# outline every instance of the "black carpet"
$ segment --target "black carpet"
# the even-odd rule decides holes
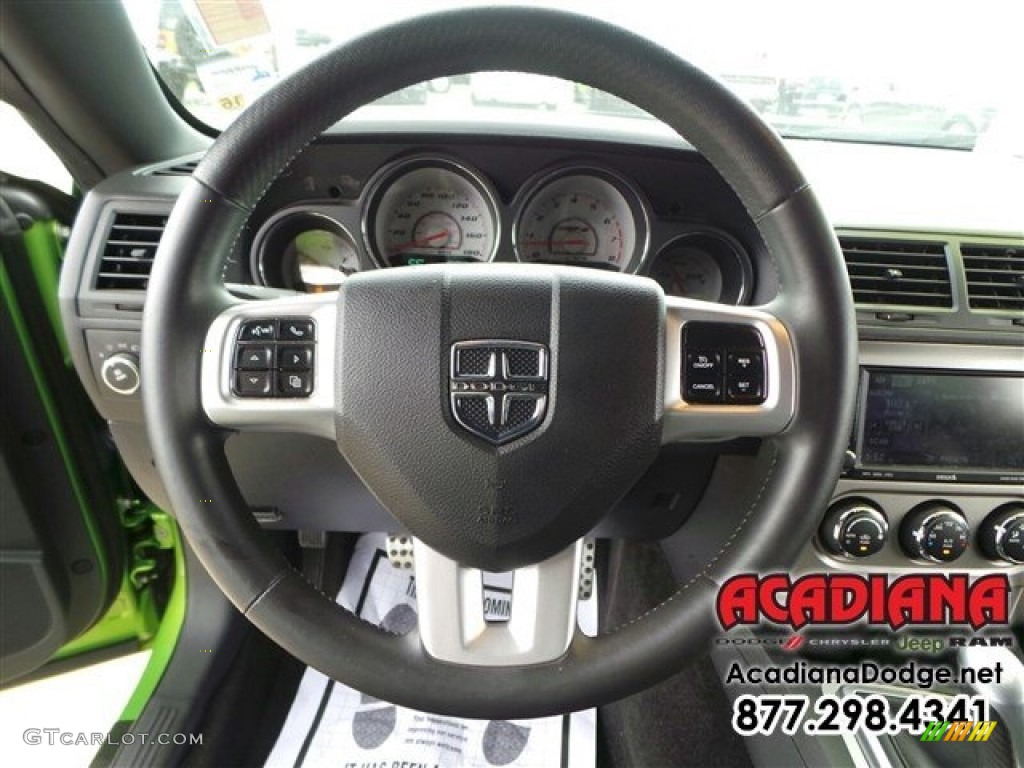
[[[724,767],[745,768],[752,765],[742,740],[731,728],[731,708],[710,658],[704,655],[683,671],[656,687],[599,709],[599,768]],[[649,609],[676,590],[669,567],[657,545],[616,542],[609,558],[601,626],[616,626]]]

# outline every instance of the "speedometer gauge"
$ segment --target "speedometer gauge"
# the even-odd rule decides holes
[[[525,262],[573,264],[625,272],[635,271],[647,249],[647,217],[638,194],[619,177],[601,170],[576,168],[560,171],[539,180],[525,197],[516,223],[515,244],[518,259]]]
[[[365,222],[365,229],[371,251],[385,267],[444,262],[476,262],[492,260],[497,246],[499,230],[495,198],[482,178],[464,166],[444,158],[416,158],[391,167],[373,185]]]

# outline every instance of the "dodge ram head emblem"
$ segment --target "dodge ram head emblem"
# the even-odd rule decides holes
[[[548,350],[544,345],[530,342],[499,340],[458,341],[452,345],[449,389],[452,416],[458,424],[473,434],[495,445],[506,443],[535,429],[545,417],[548,389]]]

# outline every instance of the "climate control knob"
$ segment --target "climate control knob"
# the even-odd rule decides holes
[[[106,387],[118,395],[128,396],[134,394],[139,388],[141,380],[138,359],[135,355],[124,353],[117,353],[103,361],[100,371],[101,378]]]
[[[820,529],[820,538],[824,546],[832,553],[852,558],[859,558],[873,555],[882,550],[888,535],[888,522],[884,513],[874,503],[861,499],[846,499],[836,503],[828,510]]]
[[[968,546],[969,528],[966,518],[960,510],[946,502],[936,501],[922,503],[910,511],[903,520],[900,531],[900,541],[904,550],[910,557],[940,563],[952,562],[962,555]]]
[[[1024,503],[1009,503],[998,508],[985,518],[980,527],[978,537],[978,544],[983,552],[989,559],[1018,564],[1024,563]]]

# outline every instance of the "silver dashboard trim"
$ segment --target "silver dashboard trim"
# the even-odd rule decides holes
[[[959,344],[945,344],[869,341],[860,341],[859,361],[861,366],[878,367],[921,368],[939,370],[958,370],[1024,373],[1024,346],[990,346]]]

